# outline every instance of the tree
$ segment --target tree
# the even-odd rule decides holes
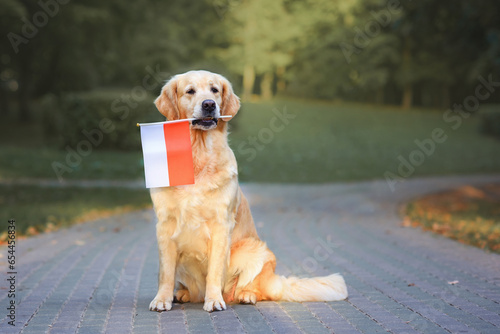
[[[220,48],[217,54],[218,58],[227,64],[230,70],[242,76],[243,80],[243,99],[249,100],[254,91],[254,86],[257,75],[261,77],[261,93],[264,98],[270,98],[272,94],[272,83],[276,74],[279,73],[281,80],[285,68],[291,63],[293,50],[292,41],[298,36],[300,31],[298,26],[294,24],[293,16],[285,0],[268,1],[264,0],[242,0],[239,6],[226,14],[224,24],[228,33],[227,37],[229,42],[227,46]]]
[[[73,0],[67,3],[20,0],[2,0],[0,4],[0,32],[4,38],[0,39],[0,104],[2,116],[17,107],[19,120],[26,121],[33,118],[32,102],[47,93],[59,94],[105,86],[120,86],[133,87],[141,83],[147,66],[159,69],[166,76],[190,69],[203,68],[216,71],[241,80],[232,80],[236,87],[242,82],[244,99],[250,99],[253,94],[260,93],[262,98],[270,98],[276,92],[320,98],[338,98],[364,102],[397,103],[406,108],[416,105],[445,107],[465,94],[470,94],[479,75],[500,74],[500,5],[497,0],[390,1],[384,0],[235,0],[197,1],[193,2],[140,0],[129,2],[122,0]]]
[[[305,28],[305,32],[293,63],[292,69],[294,74],[293,91],[305,95],[327,98],[346,98],[358,100],[372,100],[382,102],[383,98],[383,89],[392,76],[391,69],[399,59],[398,50],[398,41],[389,31],[389,25],[396,19],[395,14],[390,15],[387,23],[379,23],[374,15],[384,8],[384,3],[380,1],[346,1],[304,0],[297,3],[297,12],[305,13],[302,24]]]
[[[427,98],[433,106],[446,108],[450,106],[451,100],[451,90],[454,85],[456,90],[461,90],[460,86],[464,87],[476,80],[481,67],[488,67],[486,59],[491,59],[500,54],[488,40],[488,35],[493,32],[489,29],[499,29],[498,20],[493,19],[492,13],[498,12],[499,8],[498,2],[486,0],[474,1],[466,0],[456,1],[450,0],[440,1],[425,0],[417,2],[405,2],[403,15],[394,30],[401,42],[403,58],[397,70],[396,77],[397,82],[403,87],[403,107],[407,108],[411,106],[411,102],[415,86],[419,86],[423,96],[432,96],[436,98]],[[499,36],[497,30],[495,39],[498,46]]]
[[[95,87],[113,85],[132,87],[141,83],[147,66],[160,69],[165,73],[171,73],[203,58],[207,52],[209,41],[219,27],[216,15],[209,2],[199,1],[186,4],[174,1],[139,0],[132,2],[117,0],[102,1],[94,0],[74,0],[64,5],[57,2],[38,2],[26,0],[4,0],[0,5],[2,16],[0,31],[3,36],[11,36],[1,40],[1,74],[11,82],[11,89],[6,82],[0,88],[0,95],[5,96],[12,93],[17,101],[19,121],[30,121],[33,117],[31,102],[46,93],[59,94],[70,91],[90,90]],[[5,102],[1,109],[9,107]]]

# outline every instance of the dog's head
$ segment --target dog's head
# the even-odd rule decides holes
[[[196,118],[192,123],[193,129],[208,130],[216,128],[221,115],[229,115],[234,116],[240,108],[239,98],[234,93],[231,85],[227,79],[220,75],[206,71],[191,71],[186,73],[175,76],[165,84],[160,95],[155,101],[158,110],[169,120],[173,120],[189,118]],[[223,118],[225,122],[231,118]]]

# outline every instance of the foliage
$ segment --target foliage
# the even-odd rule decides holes
[[[223,45],[216,51],[216,55],[226,64],[231,71],[243,77],[243,98],[248,100],[253,92],[255,76],[261,76],[261,93],[270,95],[271,83],[265,80],[273,80],[275,73],[290,65],[292,58],[293,45],[300,34],[300,25],[296,24],[294,13],[287,5],[287,1],[283,0],[268,1],[264,0],[256,0],[252,1],[241,1],[236,9],[227,13],[224,18],[224,25],[227,30],[228,45]]]
[[[66,92],[83,91],[104,86],[132,87],[142,83],[146,66],[158,68],[163,79],[188,69],[203,68],[220,72],[231,78],[236,87],[243,87],[242,96],[247,100],[258,94],[267,99],[275,94],[358,101],[446,108],[474,92],[478,77],[492,74],[496,81],[500,75],[500,22],[497,16],[500,4],[497,0],[445,0],[441,1],[337,0],[203,0],[194,2],[139,0],[132,3],[121,0],[74,0],[63,5],[55,1],[4,0],[0,4],[0,32],[4,37],[0,41],[0,113],[4,116],[14,116],[24,121],[34,120],[35,101],[48,93],[58,95]],[[500,102],[500,95],[497,90],[487,102]],[[41,4],[57,4],[50,14]],[[48,20],[39,23],[44,14]]]
[[[1,11],[0,30],[3,36],[12,36],[0,39],[0,73],[2,73],[0,94],[10,98],[0,110],[4,114],[12,113],[17,108],[19,118],[24,121],[33,120],[33,101],[48,93],[58,95],[65,92],[82,91],[101,86],[111,86],[132,87],[142,83],[146,67],[159,68],[164,80],[176,73],[171,70],[187,66],[186,58],[192,63],[202,59],[206,43],[216,27],[211,22],[217,22],[215,13],[205,1],[191,2],[140,0],[131,3],[120,0],[99,1],[95,0],[73,0],[63,5],[55,1],[45,1],[10,0],[0,4]],[[40,3],[55,3],[57,7],[50,16]],[[35,17],[49,17],[44,24],[38,24]]]
[[[58,145],[63,148],[69,146],[75,149],[83,141],[90,142],[92,149],[121,149],[136,150],[140,149],[140,140],[139,131],[134,131],[136,123],[143,122],[162,121],[164,119],[153,104],[154,97],[144,92],[139,98],[134,99],[128,91],[116,91],[102,90],[82,93],[70,93],[64,94],[59,97],[51,96],[46,96],[42,103],[43,115],[43,124],[46,136],[55,140]]]
[[[297,49],[296,57],[291,66],[293,73],[291,81],[294,93],[325,98],[345,98],[358,101],[400,103],[447,108],[452,101],[460,101],[472,91],[479,75],[500,74],[500,25],[498,21],[494,22],[491,10],[498,11],[499,4],[492,1],[437,1],[427,0],[415,2],[403,1],[335,1],[310,0],[295,2],[303,5],[300,12],[308,12],[309,24],[308,35],[316,38],[306,38],[304,46]],[[391,10],[391,4],[398,4],[397,10]],[[497,91],[496,100],[500,96]]]
[[[297,4],[297,11],[306,13],[303,24],[306,28],[308,33],[302,39],[303,46],[296,52],[296,61],[293,62],[291,83],[293,91],[304,96],[314,96],[324,98],[351,98],[358,101],[363,100],[364,92],[376,94],[379,89],[387,85],[389,80],[390,66],[398,65],[399,57],[397,50],[399,41],[374,20],[371,13],[383,8],[384,3],[379,1],[333,1],[311,0]],[[377,29],[373,35],[367,35],[366,30]],[[388,20],[394,21],[396,17],[392,14]],[[310,39],[309,36],[318,36]]]
[[[500,185],[490,185],[479,188],[467,186],[457,190],[426,196],[407,205],[405,222],[405,226],[420,226],[424,229],[437,233],[464,243],[476,246],[480,248],[500,253]]]

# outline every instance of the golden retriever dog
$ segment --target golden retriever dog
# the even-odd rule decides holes
[[[174,300],[181,302],[204,302],[203,309],[209,312],[226,309],[226,304],[234,302],[254,304],[258,301],[331,301],[342,300],[347,297],[347,290],[343,277],[337,274],[315,278],[287,278],[275,274],[276,258],[263,241],[259,239],[250,210],[249,205],[238,184],[238,172],[236,159],[227,142],[227,122],[230,118],[218,118],[222,115],[235,116],[240,107],[239,98],[234,94],[230,83],[223,76],[205,71],[191,71],[174,77],[166,83],[155,103],[159,111],[169,120],[195,118],[190,127],[195,178],[195,184],[175,187],[151,188],[151,195],[157,219],[156,229],[159,252],[159,285],[157,294],[150,304],[150,311],[170,311]]]

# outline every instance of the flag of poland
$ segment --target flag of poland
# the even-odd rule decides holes
[[[194,184],[194,173],[189,125],[188,120],[180,122],[164,123],[141,126],[141,138],[143,151],[146,186],[148,188],[185,185]]]

